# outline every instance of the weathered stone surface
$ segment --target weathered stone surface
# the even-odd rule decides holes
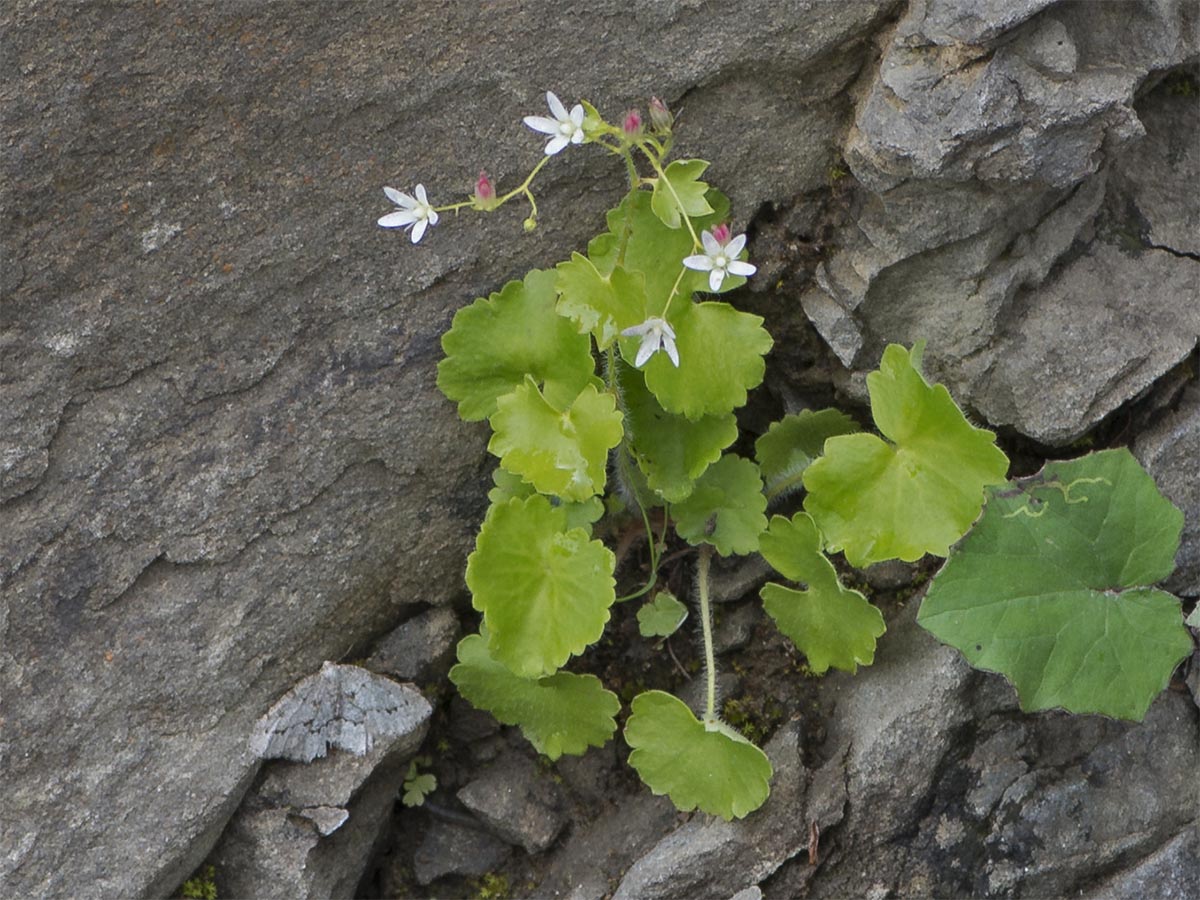
[[[1176,572],[1164,585],[1167,589],[1184,596],[1200,597],[1200,478],[1196,475],[1200,462],[1200,376],[1182,395],[1176,409],[1147,431],[1139,435],[1133,449],[1136,456],[1152,475],[1163,494],[1184,512],[1185,521]]]
[[[509,752],[483,770],[457,794],[458,799],[496,835],[513,844],[522,845],[530,854],[542,851],[552,843],[566,824],[561,793],[553,782],[539,773],[536,765],[524,756]]]
[[[419,884],[426,885],[437,879],[448,875],[477,876],[493,870],[503,862],[511,852],[511,845],[484,831],[434,819],[412,857],[413,870]]]
[[[462,303],[581,245],[621,190],[621,170],[567,153],[538,180],[543,227],[523,238],[519,212],[445,219],[417,249],[374,223],[389,208],[380,186],[425,183],[437,203],[466,192],[481,165],[509,185],[541,155],[519,117],[540,110],[547,87],[618,111],[657,92],[674,104],[686,94],[695,149],[742,146],[747,96],[768,114],[772,154],[751,152],[713,170],[748,218],[757,199],[793,192],[837,151],[831,117],[873,26],[894,4],[760,3],[741,4],[715,41],[711,14],[690,4],[541,4],[392,6],[12,3],[0,11],[5,121],[0,403],[0,591],[5,712],[0,877],[14,894],[129,895],[169,893],[205,856],[255,770],[243,747],[253,721],[297,678],[381,635],[408,604],[443,605],[461,589],[461,570],[485,497],[484,429],[460,424],[433,386],[439,336]]]
[[[445,672],[453,658],[455,643],[461,629],[457,615],[450,609],[442,607],[428,610],[409,620],[384,637],[364,665],[368,668],[408,680],[417,680]]]
[[[294,699],[311,700],[315,691],[330,700],[328,684],[332,678],[355,692],[344,699],[343,706],[368,705],[367,698],[387,697],[389,709],[399,704],[401,717],[391,716],[384,727],[365,731],[361,740],[349,739],[345,727],[339,734],[346,747],[335,746],[314,759],[305,751],[298,762],[275,760],[266,763],[241,807],[228,825],[212,855],[222,889],[227,896],[312,898],[352,896],[394,806],[406,772],[406,764],[425,736],[432,708],[415,689],[350,666],[331,666],[328,662],[318,675],[304,679],[272,712]],[[313,731],[325,735],[329,729]]]
[[[1162,900],[1186,900],[1200,894],[1200,823],[1192,823],[1159,850],[1084,895],[1095,900],[1133,900],[1153,896]]]

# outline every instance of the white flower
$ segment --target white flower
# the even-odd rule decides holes
[[[664,349],[674,365],[679,367],[679,358],[675,342],[675,332],[667,321],[658,317],[649,317],[641,324],[624,329],[621,334],[627,337],[639,336],[643,339],[633,364],[639,368],[645,364],[653,354],[660,349]]]
[[[546,99],[553,118],[541,116],[526,116],[523,121],[529,127],[538,132],[553,136],[545,148],[545,155],[553,155],[558,153],[570,143],[578,144],[582,142],[585,136],[583,131],[584,111],[582,104],[576,104],[569,113],[554,92],[547,92]]]
[[[706,254],[689,256],[683,260],[683,266],[694,270],[710,272],[709,281],[710,290],[717,291],[727,274],[748,277],[756,272],[756,266],[736,259],[745,247],[746,235],[739,235],[722,242],[709,231],[703,231],[700,237]],[[718,226],[718,229],[728,233],[727,226]]]
[[[378,225],[387,228],[411,226],[411,239],[414,244],[420,241],[428,226],[436,225],[440,217],[429,203],[424,186],[418,183],[415,189],[416,198],[387,186],[383,188],[387,197],[401,208],[378,219]]]

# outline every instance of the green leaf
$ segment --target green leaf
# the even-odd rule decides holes
[[[814,459],[822,455],[825,441],[830,437],[861,431],[858,424],[847,415],[835,409],[826,409],[819,411],[805,410],[797,414],[790,414],[770,426],[767,432],[755,441],[755,453],[769,496],[784,495],[800,487],[803,473]]]
[[[553,760],[563,755],[581,755],[590,746],[603,746],[616,730],[615,716],[621,707],[616,695],[605,689],[595,676],[562,672],[536,679],[519,678],[492,657],[487,648],[487,641],[482,635],[469,635],[458,644],[458,663],[448,675],[463,697],[474,706],[488,711],[504,724],[519,726],[523,734],[538,751]]]
[[[770,565],[789,580],[807,584],[807,590],[796,590],[777,584],[766,584],[760,593],[765,607],[780,629],[806,656],[813,671],[820,674],[832,667],[854,673],[859,665],[870,665],[873,661],[877,638],[886,631],[882,615],[862,594],[843,586],[832,563],[821,551],[821,537],[811,517],[801,511],[790,520],[780,516],[772,517],[768,531],[760,538],[760,552]]]
[[[535,488],[519,476],[506,470],[502,467],[497,467],[493,472],[494,487],[489,491],[488,496],[491,506],[487,512],[514,497],[523,499],[536,493]],[[593,496],[582,502],[563,502],[553,503],[566,512],[565,530],[579,527],[588,528],[602,517],[605,511],[604,504],[600,497]]]
[[[706,160],[693,159],[672,161],[655,182],[651,199],[651,207],[656,216],[670,229],[680,228],[682,223],[681,211],[690,218],[701,217],[715,212],[706,199],[709,186],[698,180],[710,164]]]
[[[982,519],[956,550],[932,583],[917,620],[941,640],[959,649],[973,666],[1006,675],[1013,683],[1026,711],[1062,707],[1076,713],[1093,712],[1139,721],[1178,663],[1192,651],[1192,641],[1182,622],[1180,601],[1171,595],[1148,587],[1172,572],[1184,516],[1158,492],[1152,479],[1126,450],[1107,450],[1067,462],[1048,464],[1039,475],[993,491]]]
[[[762,493],[762,482],[755,463],[735,455],[726,455],[705,471],[688,497],[673,507],[677,534],[692,544],[711,543],[720,555],[754,553],[758,548],[760,535],[767,526],[765,497]]]
[[[527,377],[525,384],[499,399],[497,411],[489,419],[494,432],[488,450],[499,457],[504,468],[519,475],[541,492],[555,494],[567,500],[582,501],[603,490],[606,480],[608,451],[619,444],[623,436],[622,415],[615,407],[615,398],[610,392],[602,392],[587,384],[567,409],[558,409],[545,397],[531,377]]]
[[[422,806],[427,795],[437,789],[437,778],[432,774],[423,774],[419,772],[417,761],[413,760],[410,765],[403,785],[404,793],[402,799],[403,804],[408,807]]]
[[[644,637],[667,637],[674,633],[686,619],[688,614],[687,607],[667,591],[659,591],[652,600],[644,604],[638,611],[637,616],[640,634]]]
[[[489,648],[496,659],[518,676],[529,678],[550,674],[600,637],[615,599],[613,571],[616,561],[611,551],[581,528],[566,530],[566,511],[552,506],[545,497],[536,495],[523,499],[513,499],[493,508],[483,525],[467,564],[466,578],[475,609],[482,612],[489,635]]]
[[[591,333],[595,338],[599,349],[606,351],[622,330],[643,322],[647,317],[644,275],[617,266],[603,275],[588,258],[575,252],[570,261],[558,264],[557,289],[561,295],[556,308],[559,314],[575,321],[580,332]]]
[[[985,486],[1004,482],[1008,459],[994,444],[994,433],[970,425],[942,385],[930,386],[919,373],[920,344],[911,353],[897,344],[886,348],[880,369],[867,377],[874,421],[888,442],[867,433],[831,437],[825,442],[824,455],[806,469],[802,478],[808,493],[804,506],[816,522],[830,549],[845,551],[846,559],[858,568],[893,557],[913,562],[927,553],[944,556],[981,513]]]
[[[631,191],[616,209],[610,211],[607,218],[610,232],[593,239],[588,245],[588,256],[600,272],[609,273],[618,262],[629,272],[640,272],[644,276],[648,315],[661,315],[675,287],[677,291],[672,307],[699,291],[708,292],[708,273],[683,268],[681,260],[697,251],[686,228],[670,229],[651,210],[651,195],[644,191]],[[729,202],[719,191],[711,190],[706,199],[715,212],[692,222],[697,231],[714,226],[728,216]],[[745,284],[746,279],[739,276],[726,276],[719,293],[724,293]]]
[[[495,412],[497,399],[522,385],[529,374],[537,382],[551,385],[573,397],[594,377],[595,366],[588,337],[578,333],[570,321],[554,312],[557,299],[556,272],[536,270],[529,272],[524,281],[513,281],[487,299],[481,298],[456,313],[451,329],[441,338],[446,357],[438,365],[438,386],[448,398],[459,403],[459,416],[467,421],[485,420]]]
[[[676,368],[664,352],[655,353],[643,367],[647,386],[665,410],[695,420],[711,415],[723,415],[745,404],[748,391],[761,383],[765,370],[764,356],[773,343],[760,317],[740,311],[725,303],[709,302],[697,304],[676,302],[668,318],[675,331],[680,363]],[[623,337],[620,341],[622,356],[632,364],[641,339]]]
[[[626,415],[625,427],[631,439],[633,455],[646,478],[648,486],[668,502],[675,503],[684,499],[692,492],[695,482],[709,466],[720,458],[721,451],[736,440],[738,432],[736,418],[732,412],[702,417],[694,421],[682,416],[666,412],[646,387],[643,374],[632,366],[621,364],[618,371]]]
[[[767,799],[772,768],[766,754],[724,723],[699,721],[680,699],[661,691],[649,691],[636,696],[632,703],[632,713],[625,726],[625,739],[632,749],[628,762],[654,794],[667,794],[678,809],[688,811],[696,808],[729,820],[743,817],[761,806]]]

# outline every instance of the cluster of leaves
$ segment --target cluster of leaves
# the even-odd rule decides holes
[[[951,558],[930,588],[918,621],[978,666],[1008,675],[1029,710],[1054,706],[1139,718],[1191,645],[1176,599],[1148,586],[1170,573],[1182,519],[1128,453],[1114,450],[1051,466],[1034,478],[1007,482],[1008,461],[991,432],[970,425],[945,389],[922,376],[922,347],[889,346],[868,382],[875,435],[836,410],[807,411],[781,419],[756,441],[754,460],[728,451],[738,436],[735,411],[762,380],[771,339],[761,319],[716,298],[745,282],[732,271],[719,279],[684,262],[728,215],[728,199],[700,180],[708,164],[699,159],[665,163],[667,145],[626,135],[620,148],[641,150],[656,174],[642,179],[630,159],[631,190],[607,218],[607,230],[553,269],[537,270],[459,311],[445,336],[437,383],[465,420],[490,423],[489,451],[499,459],[488,509],[465,575],[482,627],[460,642],[450,677],[466,700],[516,727],[549,759],[603,745],[616,733],[621,701],[596,678],[565,668],[601,638],[615,602],[648,597],[637,618],[642,635],[655,640],[672,634],[688,614],[687,606],[665,591],[654,592],[663,540],[651,530],[651,511],[697,551],[697,602],[705,643],[708,708],[700,716],[672,694],[650,689],[633,697],[624,730],[631,765],[654,792],[668,795],[679,808],[741,818],[766,801],[772,770],[766,755],[716,713],[707,579],[710,556],[759,553],[781,577],[760,591],[765,610],[817,673],[871,664],[885,619],[863,594],[844,586],[828,554],[840,551],[853,566],[934,556]],[[640,515],[650,542],[651,581],[618,599],[614,554],[597,536],[601,519]],[[672,353],[646,353],[645,322],[665,322]],[[617,133],[590,106],[582,126],[590,142]],[[794,510],[766,518],[770,503]]]

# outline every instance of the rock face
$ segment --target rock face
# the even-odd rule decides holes
[[[819,335],[846,367],[842,385],[853,394],[886,342],[928,339],[930,368],[986,422],[1049,444],[1067,444],[1186,366],[1200,332],[1197,79],[1200,18],[1189,0],[1144,3],[756,0],[732,6],[719,23],[702,3],[390,4],[57,4],[19,1],[0,9],[4,193],[0,279],[0,723],[0,881],[13,896],[156,896],[170,893],[214,848],[260,771],[248,746],[255,724],[275,700],[327,660],[394,659],[378,639],[422,612],[448,636],[445,611],[463,594],[461,570],[486,499],[485,430],[461,424],[433,386],[441,334],[460,305],[581,246],[622,190],[622,172],[582,147],[555,159],[536,184],[543,225],[525,237],[518,212],[444,218],[417,247],[374,223],[390,207],[379,188],[424,183],[437,203],[466,195],[481,166],[507,187],[540,158],[542,142],[518,124],[550,88],[615,111],[658,95],[683,108],[679,150],[715,159],[710,178],[729,192],[763,274],[752,286],[779,341],[768,378],[783,396],[806,382],[798,366]],[[996,838],[1024,848],[1069,821],[1070,798],[1097,777],[1117,779],[1103,747],[1152,765],[1134,730],[1043,733],[1043,719],[1016,735],[944,663],[946,705],[911,711],[946,746],[986,762],[988,742],[1083,742],[1063,786],[1025,832],[997,821]],[[1051,866],[1016,872],[998,868],[1004,849],[964,843],[945,830],[975,822],[973,805],[943,826],[912,806],[897,833],[929,851],[891,883],[918,886],[937,860],[988,858],[987,890],[1044,892],[1079,883]],[[1109,832],[1071,846],[1110,865],[1091,885],[1116,897],[1188,850],[1184,812],[1164,801],[1160,822],[1129,843]],[[1190,518],[1178,591],[1195,591],[1194,389],[1138,447]],[[770,884],[859,894],[850,852],[816,877],[775,855]],[[1185,695],[1167,695],[1152,714],[1188,764]],[[994,764],[980,780],[999,789],[1002,817],[1021,806],[1030,777]],[[299,823],[268,815],[283,848],[333,827],[338,804]],[[912,799],[862,774],[861,790],[898,809]],[[267,808],[256,790],[228,835]]]

